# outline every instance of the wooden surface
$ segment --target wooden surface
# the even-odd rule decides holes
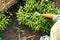
[[[5,11],[14,4],[17,3],[17,0],[0,0],[0,12],[3,11]]]

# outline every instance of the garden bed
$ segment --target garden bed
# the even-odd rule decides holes
[[[27,37],[31,34],[35,34],[36,36],[34,40],[39,40],[40,36],[48,34],[46,35],[49,35],[49,33],[42,32],[42,31],[34,33],[34,31],[32,29],[25,25],[19,25],[16,19],[16,13],[18,9],[17,6],[18,3],[14,5],[7,10],[9,10],[13,13],[12,20],[12,21],[9,27],[6,27],[8,28],[3,31],[0,31],[0,33],[4,35],[4,40],[18,40],[17,28],[16,30],[15,27],[18,27],[22,30],[26,32],[22,33],[21,34],[21,39],[25,40],[23,38]],[[56,0],[55,3],[56,1],[56,5],[59,9],[60,6],[59,3],[60,5],[59,1],[58,4]],[[53,1],[54,1],[55,0],[53,0]]]

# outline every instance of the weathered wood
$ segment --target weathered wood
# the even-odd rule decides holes
[[[3,11],[5,11],[14,4],[17,3],[18,0],[0,0],[0,12]]]

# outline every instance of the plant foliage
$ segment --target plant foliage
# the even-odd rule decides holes
[[[20,4],[18,12],[16,13],[17,15],[17,19],[19,24],[27,25],[32,28],[35,32],[41,30],[39,31],[43,31],[46,32],[44,31],[49,32],[52,25],[54,24],[51,19],[47,19],[47,18],[41,16],[37,16],[35,13],[36,11],[42,14],[45,13],[53,13],[51,14],[55,13],[53,14],[58,14],[58,10],[53,3],[49,0],[24,0],[23,4],[24,2],[24,5],[22,7]]]
[[[3,13],[0,13],[0,30],[4,30],[5,29],[9,22],[9,16],[7,16]]]

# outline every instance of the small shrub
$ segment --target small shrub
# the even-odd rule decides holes
[[[36,11],[42,14],[45,13],[47,13],[58,14],[58,10],[53,3],[49,0],[24,0],[24,4],[25,3],[22,7],[20,4],[18,12],[16,13],[17,15],[17,19],[19,24],[27,25],[32,28],[35,32],[40,30],[41,31],[46,32],[44,31],[49,32],[52,25],[54,24],[51,19],[47,19],[47,18],[41,16],[37,16],[35,13]]]
[[[9,16],[7,16],[3,13],[0,13],[0,30],[4,30],[9,23]]]

